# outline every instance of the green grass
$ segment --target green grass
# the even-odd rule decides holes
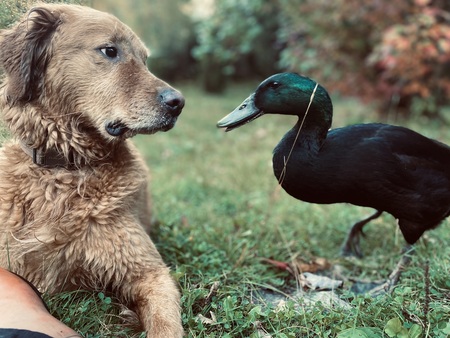
[[[200,93],[196,84],[179,85],[187,100],[187,104],[175,128],[167,133],[136,137],[135,141],[148,162],[152,175],[151,188],[156,222],[152,237],[166,262],[170,265],[182,291],[183,324],[188,337],[259,337],[262,332],[279,337],[401,337],[401,329],[412,337],[418,328],[422,327],[422,336],[445,337],[450,333],[450,234],[448,222],[426,234],[417,246],[417,252],[392,295],[375,298],[353,294],[347,290],[351,283],[347,282],[337,295],[351,306],[346,310],[320,303],[311,306],[292,300],[281,310],[270,305],[263,294],[270,290],[274,293],[290,293],[298,288],[294,277],[263,262],[261,258],[271,258],[286,262],[295,256],[310,258],[314,256],[327,258],[334,266],[340,266],[343,276],[350,278],[377,280],[385,278],[398,260],[404,241],[393,218],[386,215],[367,226],[367,239],[363,240],[364,260],[344,259],[339,256],[340,246],[351,224],[369,215],[373,210],[346,205],[314,205],[295,200],[278,187],[271,168],[272,150],[282,136],[295,122],[293,117],[265,116],[229,134],[215,128],[216,122],[241,102],[255,88],[254,84],[232,86],[224,95],[216,96]],[[59,318],[88,337],[126,337],[131,331],[118,325],[118,310],[115,300],[97,294],[84,293],[77,295],[65,294],[49,298],[52,309]],[[335,126],[377,120],[369,108],[351,100],[335,99]],[[428,121],[417,121],[405,124],[431,137],[450,143],[449,127]],[[218,285],[214,292],[208,296],[213,285]],[[429,276],[424,275],[428,265]],[[210,319],[202,322],[200,318]]]

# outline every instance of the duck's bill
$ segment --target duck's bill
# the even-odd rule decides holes
[[[225,131],[230,131],[252,121],[253,120],[261,116],[264,112],[260,110],[255,106],[254,101],[254,94],[253,94],[243,101],[241,105],[237,107],[234,111],[227,115],[223,118],[217,123],[217,127],[222,128],[226,128]]]

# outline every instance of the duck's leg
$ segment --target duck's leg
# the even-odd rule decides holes
[[[349,232],[345,241],[341,249],[341,255],[346,256],[353,256],[362,257],[363,255],[360,246],[360,237],[365,235],[362,230],[365,225],[372,220],[377,218],[381,215],[383,211],[377,210],[374,214],[369,217],[354,224]]]
[[[369,293],[370,295],[375,296],[391,292],[397,283],[400,277],[402,272],[406,266],[410,263],[411,257],[414,253],[415,250],[413,245],[408,244],[404,247],[401,259],[399,261],[394,269],[391,273],[386,281],[382,284],[370,290]]]

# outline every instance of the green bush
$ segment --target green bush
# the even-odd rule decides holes
[[[221,92],[225,89],[226,79],[231,77],[236,78],[247,78],[255,75],[265,77],[277,71],[278,50],[276,46],[276,32],[278,28],[278,2],[269,2],[261,0],[249,0],[245,1],[235,0],[215,1],[214,11],[212,15],[196,23],[197,46],[192,50],[194,56],[201,64],[201,78],[204,89],[209,92]]]

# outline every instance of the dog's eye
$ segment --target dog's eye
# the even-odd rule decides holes
[[[117,48],[113,47],[104,47],[99,50],[105,55],[110,58],[116,58],[118,56],[118,52]]]

